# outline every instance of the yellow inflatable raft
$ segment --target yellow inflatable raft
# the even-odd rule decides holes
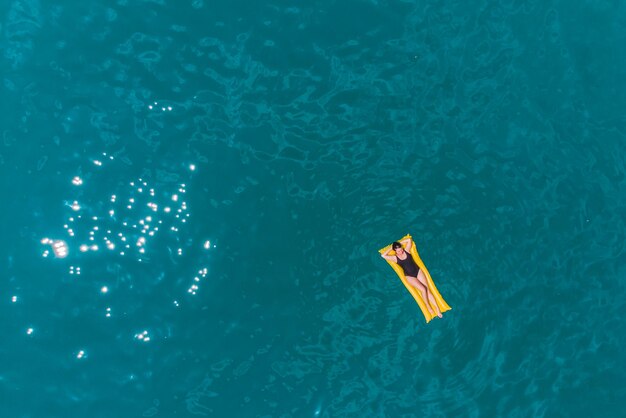
[[[422,261],[417,251],[415,243],[412,239],[411,234],[406,235],[398,241],[402,241],[410,237],[413,242],[410,253],[418,266],[424,273],[427,279],[429,291],[433,294],[441,312],[446,312],[452,308],[447,304],[438,291],[426,267]],[[400,278],[405,287],[411,294],[419,306],[423,313],[427,323],[436,315],[431,315],[419,291],[409,284],[406,279],[402,268],[396,263],[392,261],[386,260]],[[392,244],[391,244],[379,250],[379,253],[386,255],[392,250]],[[434,312],[437,311],[432,307]]]

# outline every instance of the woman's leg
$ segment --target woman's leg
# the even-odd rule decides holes
[[[406,276],[407,281],[421,293],[422,297],[422,298],[428,309],[431,314],[434,315],[434,313],[429,303],[428,302],[428,293],[427,287],[420,283],[416,277],[408,276]]]
[[[426,288],[426,291],[428,295],[428,299],[430,302],[435,308],[437,312],[437,316],[441,318],[442,316],[440,310],[433,294],[429,291],[427,283],[427,279],[425,275],[421,269],[420,269],[417,276],[417,280]]]

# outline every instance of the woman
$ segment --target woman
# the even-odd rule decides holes
[[[428,288],[427,279],[422,271],[418,267],[410,253],[412,242],[410,237],[400,242],[394,242],[391,249],[395,251],[395,255],[380,254],[387,260],[397,263],[402,269],[408,282],[420,292],[425,303],[431,315],[434,315],[431,305],[436,308],[436,315],[442,319],[442,315],[434,297]],[[402,243],[405,243],[404,248]]]

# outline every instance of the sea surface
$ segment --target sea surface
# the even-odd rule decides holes
[[[325,0],[310,1],[196,0],[110,1],[4,0],[0,6],[0,417],[613,417],[624,416],[626,377],[626,3],[615,1],[496,0],[492,1]],[[410,233],[450,311],[427,324],[418,306],[377,250]]]

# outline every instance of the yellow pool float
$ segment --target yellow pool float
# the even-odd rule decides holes
[[[409,252],[418,266],[424,273],[427,279],[428,286],[428,290],[432,293],[439,308],[442,313],[452,309],[451,308],[442,297],[436,287],[426,267],[418,254],[415,243],[409,233],[402,238],[398,242],[405,240],[409,237],[413,243]],[[408,283],[403,270],[401,266],[394,262],[389,260],[386,260],[397,274],[406,288],[411,294],[421,309],[427,323],[436,315],[430,313],[419,291]],[[379,254],[386,255],[392,248],[392,244],[389,245],[379,250]],[[435,311],[434,307],[430,306]]]

